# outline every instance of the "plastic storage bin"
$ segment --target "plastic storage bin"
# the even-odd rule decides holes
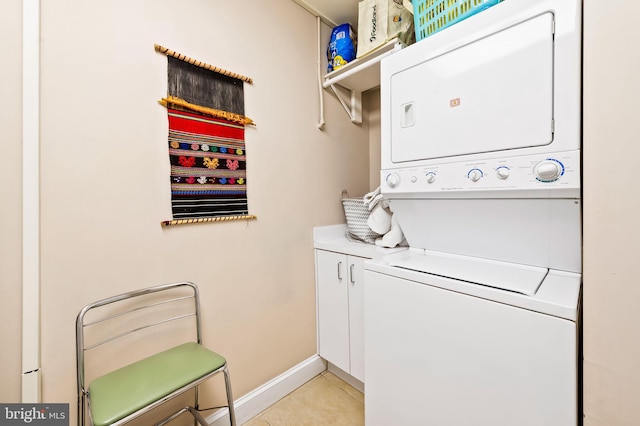
[[[414,22],[417,42],[439,31],[465,19],[494,5],[503,0],[413,0]]]

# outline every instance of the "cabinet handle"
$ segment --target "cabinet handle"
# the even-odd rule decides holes
[[[354,275],[354,264],[351,264],[350,267],[350,282],[353,284],[355,284]]]
[[[340,260],[337,265],[337,270],[338,280],[342,281],[342,275],[341,271],[342,263]]]

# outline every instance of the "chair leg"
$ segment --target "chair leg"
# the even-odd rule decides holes
[[[223,370],[225,381],[226,392],[227,396],[228,408],[229,412],[230,424],[232,426],[236,426],[235,412],[232,392],[230,379],[229,372],[226,365]]]
[[[195,410],[199,410],[199,386],[196,386],[194,390],[195,395],[194,396],[194,406]],[[197,426],[198,420],[198,419],[194,417],[194,426]]]
[[[84,426],[85,424],[85,397],[84,392],[82,395],[78,397],[77,418],[77,422],[78,426]]]
[[[174,419],[178,417],[182,414],[188,411],[189,411],[189,407],[186,407],[174,413],[160,422],[155,424],[155,426],[163,426],[174,420]]]
[[[198,410],[192,407],[186,407],[193,416],[198,424],[202,426],[210,426],[209,424],[200,413]]]
[[[185,407],[171,415],[155,425],[156,426],[163,426],[171,422],[178,417],[184,413],[189,412],[194,418],[195,423],[201,426],[210,426],[209,424],[201,414],[198,410],[193,407],[187,406],[189,407]]]
[[[198,409],[198,391],[196,386],[195,407],[185,407],[155,425],[156,426],[164,426],[187,411],[191,413],[194,418],[194,423],[204,426],[209,426],[205,418],[200,413]],[[231,385],[229,372],[226,364],[223,369],[225,384],[225,388],[227,396],[227,403],[229,412],[230,426],[237,426]]]

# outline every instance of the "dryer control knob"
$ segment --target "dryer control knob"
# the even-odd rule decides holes
[[[468,177],[471,181],[476,182],[480,180],[483,176],[483,174],[481,170],[477,169],[473,169],[468,173]]]
[[[508,167],[503,166],[496,168],[496,171],[498,178],[503,180],[508,178],[509,177],[509,173],[510,171]]]
[[[426,179],[429,184],[435,183],[436,177],[435,173],[431,172],[430,172],[426,174]]]
[[[386,183],[387,183],[389,187],[393,188],[397,186],[400,182],[400,176],[394,173],[390,173],[392,174],[387,175],[386,179]]]
[[[535,166],[534,171],[536,178],[540,181],[547,182],[551,182],[556,180],[563,174],[564,170],[564,166],[557,160],[550,158],[540,162]]]

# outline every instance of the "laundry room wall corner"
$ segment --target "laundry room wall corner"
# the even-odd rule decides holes
[[[0,7],[0,37],[3,41],[3,55],[2,78],[5,83],[2,88],[4,101],[0,106],[0,127],[4,133],[0,139],[3,161],[3,173],[10,178],[8,182],[0,187],[0,196],[5,206],[0,211],[0,281],[2,284],[2,297],[0,297],[0,339],[2,346],[0,353],[0,384],[0,402],[15,403],[21,401],[21,358],[22,276],[21,272],[22,258],[22,210],[21,206],[22,174],[21,114],[22,106],[21,79],[22,65],[22,0],[6,0]]]
[[[640,212],[640,200],[634,178],[640,151],[637,141],[640,130],[637,103],[640,86],[637,76],[640,62],[636,47],[640,40],[636,29],[640,6],[638,2],[602,2],[595,0],[584,0],[583,179],[583,200],[584,259],[583,280],[584,377],[584,426],[591,426],[640,424],[640,411],[636,408],[639,397],[640,371],[637,364],[640,357],[640,341],[638,337],[640,288],[637,284],[640,230],[638,219]]]

